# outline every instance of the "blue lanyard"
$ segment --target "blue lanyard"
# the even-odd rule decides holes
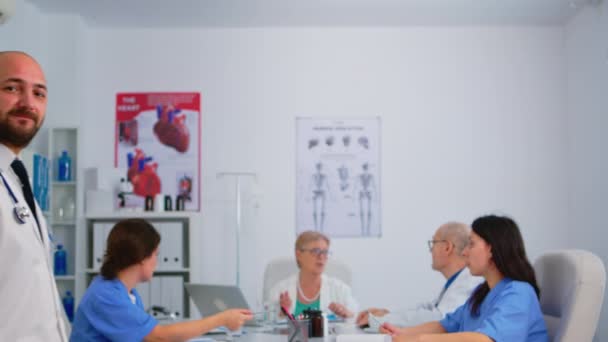
[[[1,172],[0,173],[0,177],[1,177],[4,184],[6,188],[9,193],[9,194],[13,200],[14,204],[16,205],[18,204],[18,200],[14,194],[12,190],[8,184],[5,178]]]
[[[462,271],[465,268],[463,268],[450,277],[447,281],[444,287],[447,291],[447,289],[454,281],[457,277]]]
[[[443,297],[445,293],[449,287],[454,281],[457,277],[464,269],[464,268],[457,272],[448,279],[437,300],[435,304],[435,307],[438,307],[439,304],[443,298]]]

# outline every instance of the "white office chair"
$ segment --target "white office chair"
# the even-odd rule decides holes
[[[562,342],[573,342],[592,341],[596,330],[603,301],[606,277],[605,267],[601,259],[592,253],[581,250],[562,250],[547,253],[539,257],[534,264],[538,284],[541,290],[540,302],[551,341]]]
[[[282,280],[287,278],[292,275],[297,273],[299,269],[296,262],[295,257],[280,257],[270,261],[265,268],[263,282],[263,297],[264,301],[269,301],[269,293],[272,287]],[[352,273],[350,267],[344,263],[331,257],[326,264],[325,273],[330,276],[339,279],[351,287],[352,284]]]

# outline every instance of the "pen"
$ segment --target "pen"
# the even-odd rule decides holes
[[[294,322],[296,321],[293,315],[286,310],[283,306],[281,306],[281,310],[290,320]]]

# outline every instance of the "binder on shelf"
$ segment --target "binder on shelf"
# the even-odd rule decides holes
[[[183,318],[184,314],[184,281],[182,276],[154,276],[149,283],[149,287],[148,294],[150,299],[148,303],[144,302],[146,308],[149,308],[153,306],[160,306],[167,310],[177,318]],[[141,297],[142,295],[139,285],[137,289]],[[144,286],[141,291],[146,291]]]
[[[183,226],[181,222],[163,222],[161,223],[155,223],[154,225],[161,236],[161,241],[159,249],[159,253],[157,269],[160,271],[167,270],[179,270],[184,268],[183,259]]]
[[[168,222],[163,224],[166,242],[166,247],[164,255],[166,258],[166,262],[165,264],[167,269],[180,269],[184,268],[183,257],[183,224],[180,222]]]
[[[150,285],[150,293],[149,291],[150,301],[148,307],[157,306],[163,306],[162,303],[162,285],[160,277],[153,277],[149,283]]]
[[[48,181],[49,175],[49,163],[47,158],[39,154],[33,154],[33,194],[42,211],[48,211],[48,197],[49,185]]]
[[[164,228],[164,223],[157,222],[153,222],[152,224],[158,232],[161,237],[157,261],[157,266],[156,271],[162,271],[166,269],[166,261],[169,258],[165,255],[168,247],[167,242],[167,235]]]
[[[164,276],[160,277],[161,281],[161,288],[162,290],[161,305],[166,308],[179,319],[179,318],[183,318],[184,314],[183,305],[184,307],[184,292],[183,277],[179,276]]]
[[[106,247],[107,238],[113,226],[113,223],[95,222],[93,225],[93,266],[92,264],[94,270],[99,270],[103,263],[103,259]]]

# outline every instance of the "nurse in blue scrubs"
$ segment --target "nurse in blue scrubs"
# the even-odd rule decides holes
[[[392,334],[394,342],[424,341],[449,341],[544,342],[548,341],[548,335],[538,299],[540,293],[532,266],[527,258],[521,233],[516,223],[508,217],[487,216],[476,219],[473,223],[469,244],[464,253],[468,257],[467,265],[473,275],[485,277],[485,281],[473,293],[466,303],[440,321],[432,322],[413,327],[401,329],[389,324],[382,325],[381,332]]]
[[[139,283],[150,281],[156,268],[160,235],[147,221],[139,219],[127,219],[117,223],[111,231],[107,241],[107,247],[100,275],[93,280],[80,302],[73,324],[70,342],[93,341],[184,341],[221,326],[234,330],[240,328],[245,321],[252,318],[251,311],[242,309],[232,309],[201,319],[165,325],[159,325],[155,319],[144,310],[144,305],[135,287]]]

